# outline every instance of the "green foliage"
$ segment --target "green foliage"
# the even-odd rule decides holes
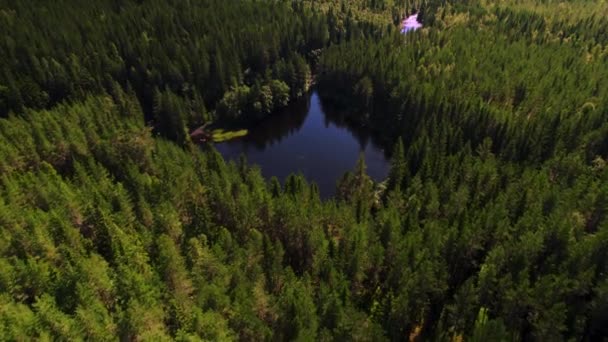
[[[236,138],[245,136],[248,134],[248,130],[245,129],[233,131],[225,131],[222,129],[217,129],[212,131],[212,135],[214,143],[215,142],[221,142],[229,140]]]
[[[244,85],[237,86],[226,92],[218,104],[217,110],[217,114],[222,121],[245,121],[254,122],[262,119],[276,110],[287,105],[290,99],[289,86],[284,82],[280,80],[272,80],[265,84],[261,85],[257,84],[251,87]],[[298,96],[303,95],[299,92]]]
[[[189,1],[129,1],[122,3],[106,0],[87,5],[74,0],[66,0],[55,6],[46,5],[32,6],[26,1],[3,2],[0,17],[0,35],[5,38],[0,43],[0,118],[12,113],[22,114],[27,108],[36,109],[48,108],[67,100],[84,100],[89,94],[114,93],[119,87],[137,95],[148,119],[154,118],[157,130],[164,136],[183,144],[182,126],[192,128],[214,119],[251,121],[265,116],[307,92],[312,82],[311,64],[318,58],[318,53],[332,41],[336,42],[342,38],[329,35],[332,18],[342,14],[329,14],[303,3],[287,1],[256,2],[248,1],[227,2],[218,0]],[[370,33],[385,25],[379,22],[371,25],[364,21],[351,23],[348,31],[361,31],[364,26]]]
[[[100,1],[92,3],[64,0],[52,6],[15,1],[0,8],[1,53],[0,94],[0,121],[0,340],[303,340],[469,340],[476,341],[549,340],[599,340],[607,334],[608,298],[608,194],[605,18],[557,15],[553,3],[531,0],[490,4],[480,1],[251,2],[247,1]],[[349,119],[385,133],[386,147],[393,146],[390,175],[380,187],[368,177],[363,157],[338,183],[336,198],[322,202],[317,187],[300,175],[264,180],[259,167],[225,161],[213,147],[198,149],[189,142],[188,128],[214,119],[256,121],[305,93],[313,82],[313,69],[322,94],[336,104],[350,107]],[[402,38],[388,22],[417,8],[426,27]],[[589,3],[573,1],[564,6],[589,13]]]

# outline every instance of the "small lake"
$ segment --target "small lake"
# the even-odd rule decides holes
[[[267,178],[275,176],[283,182],[290,173],[302,173],[308,181],[317,183],[322,197],[327,198],[334,195],[337,182],[345,172],[353,170],[360,153],[364,154],[367,167],[367,172],[374,181],[382,181],[388,176],[389,162],[382,147],[371,136],[369,131],[347,124],[343,116],[324,105],[316,91],[291,104],[280,112],[272,115],[263,121],[250,128],[247,136],[214,145],[225,159],[237,161],[241,153],[245,155],[249,163],[259,165],[263,175]]]

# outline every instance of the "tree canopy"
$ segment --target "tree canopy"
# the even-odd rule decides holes
[[[602,2],[412,0],[298,1],[201,0],[197,1],[58,1],[52,2],[0,1],[0,340],[174,340],[423,341],[600,340],[608,335],[608,101],[608,23]],[[321,200],[318,187],[297,173],[284,180],[264,179],[258,166],[225,161],[212,145],[196,146],[190,140],[189,129],[212,121],[252,124],[307,93],[313,84],[327,101],[346,110],[348,120],[371,129],[392,153],[389,178],[377,185],[368,177],[363,156],[338,182],[334,199]],[[403,16],[416,11],[425,27],[402,36],[398,26]]]

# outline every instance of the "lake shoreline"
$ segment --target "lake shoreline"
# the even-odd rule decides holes
[[[323,198],[330,198],[334,196],[337,182],[345,173],[353,170],[359,157],[363,155],[368,166],[368,173],[375,182],[381,182],[386,179],[390,165],[386,150],[369,128],[353,124],[344,113],[339,113],[322,101],[321,97],[316,88],[312,88],[310,92],[303,98],[256,124],[248,127],[249,131],[247,135],[213,145],[226,160],[237,160],[244,154],[249,163],[259,165],[263,176],[268,179],[274,176],[283,181],[288,175],[300,173],[308,180],[317,184]]]

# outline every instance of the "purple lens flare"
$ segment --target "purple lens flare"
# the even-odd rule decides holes
[[[406,33],[410,31],[414,31],[422,27],[422,25],[418,20],[418,14],[414,14],[405,19],[402,23],[402,27],[401,31],[402,33]]]

